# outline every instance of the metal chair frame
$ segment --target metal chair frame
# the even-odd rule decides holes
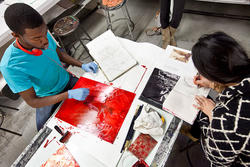
[[[112,23],[122,20],[126,20],[127,26],[129,30],[129,34],[131,37],[133,41],[134,39],[134,37],[132,32],[134,29],[135,25],[131,18],[127,8],[126,2],[128,1],[126,0],[122,0],[124,1],[116,6],[112,7],[109,7],[102,4],[102,0],[99,0],[100,8],[104,10],[105,12],[105,16],[107,24],[107,29],[111,29],[112,31]],[[119,18],[115,20],[112,21],[111,19],[110,12],[111,11],[119,9],[121,8],[124,16],[124,18]]]
[[[22,134],[9,130],[1,127],[3,123],[5,117],[5,113],[0,109],[0,130],[4,130],[3,131],[11,133],[15,135],[22,136]],[[6,106],[1,105],[0,107],[6,107],[7,108],[16,110],[17,109]]]
[[[72,15],[68,16],[65,17],[72,17],[78,21],[78,25],[76,26],[77,27],[64,34],[60,34],[55,31],[55,28],[53,28],[53,32],[56,37],[58,38],[59,42],[59,43],[65,52],[67,53],[66,48],[61,38],[62,37],[68,36],[73,34],[76,39],[78,39],[78,40],[80,43],[84,48],[91,59],[93,60],[92,56],[90,54],[88,49],[84,43],[82,42],[85,40],[91,41],[92,39],[85,29],[84,28],[80,26],[80,22],[78,18],[75,16]],[[83,38],[79,37],[76,33],[77,30],[79,30],[84,33],[87,37]],[[78,41],[73,42],[70,46],[70,47],[72,46],[76,52],[76,49],[79,48],[74,46],[74,44]],[[62,18],[58,20],[55,24],[56,26],[56,23],[62,19],[64,18]]]

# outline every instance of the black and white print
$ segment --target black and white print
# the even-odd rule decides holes
[[[163,102],[165,101],[166,97],[172,90],[176,84],[180,77],[180,76],[161,70],[155,67],[143,91],[139,99],[148,103],[158,108],[162,109]]]

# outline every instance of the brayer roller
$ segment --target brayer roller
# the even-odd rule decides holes
[[[67,130],[64,134],[63,132],[56,124],[54,127],[58,133],[59,132],[62,136],[60,140],[58,140],[62,143],[63,143],[67,142],[71,135],[72,134],[68,131]]]

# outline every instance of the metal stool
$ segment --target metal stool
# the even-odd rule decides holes
[[[132,39],[134,40],[134,38],[132,32],[134,30],[134,26],[135,26],[129,14],[126,3],[128,1],[126,0],[100,0],[100,8],[104,10],[105,12],[105,16],[107,24],[107,29],[111,29],[112,31],[112,23],[113,23],[120,20],[126,20],[127,25],[129,30],[129,33]],[[119,18],[113,21],[111,19],[110,15],[110,11],[116,10],[121,8],[124,16],[124,18]]]
[[[75,33],[77,29],[78,28],[80,23],[78,18],[74,16],[67,16],[60,19],[55,23],[53,27],[53,31],[55,35],[59,40],[59,42],[64,51],[66,52],[66,49],[64,44],[62,41],[61,37],[64,37],[73,34],[75,38],[79,40],[80,44],[84,47],[87,52],[87,53],[92,60],[92,58],[87,47],[86,46],[83,42],[85,40],[91,41],[92,39],[83,27],[80,27],[79,30],[80,30],[88,37],[82,38],[78,35]],[[72,44],[71,44],[75,50],[75,52],[77,48],[75,48],[74,43],[78,41],[76,41]]]
[[[0,109],[0,130],[1,130],[11,133],[15,135],[22,136],[22,134],[16,132],[3,128],[1,128],[1,126],[3,123],[5,117],[5,113]],[[15,108],[6,107],[6,108],[13,109]],[[5,106],[0,106],[3,107]]]

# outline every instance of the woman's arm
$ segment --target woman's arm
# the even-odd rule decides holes
[[[209,126],[201,126],[202,132],[202,144],[205,152],[213,167],[214,166],[231,166],[236,160],[236,158],[239,158],[239,154],[244,150],[246,150],[247,145],[249,142],[249,129],[250,125],[249,121],[240,118],[240,114],[249,112],[250,105],[249,102],[244,102],[241,98],[236,100],[231,100],[224,104],[224,103],[219,104],[213,111],[213,117],[210,122]],[[242,106],[239,110],[238,106]]]

